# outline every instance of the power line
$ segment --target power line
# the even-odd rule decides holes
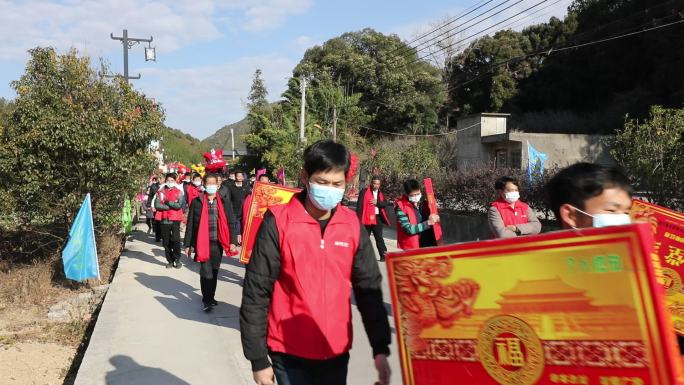
[[[495,0],[488,0],[483,4],[467,13],[463,14],[463,13],[458,15],[449,21],[442,25],[416,38],[409,42],[405,43],[409,47],[401,48],[397,48],[389,52],[390,54],[395,52],[401,50],[409,49],[411,44],[415,43],[415,42],[428,36],[453,23],[463,17],[482,7],[487,4],[488,4]],[[485,0],[482,0],[472,6],[467,8],[464,12],[471,8],[479,3],[483,2]]]
[[[467,40],[471,38],[479,35],[490,29],[506,22],[550,0],[542,0],[534,5],[516,14],[475,33],[465,38],[453,43],[446,46],[428,55],[415,59],[394,69],[400,69],[406,67],[419,61],[423,60],[431,55],[441,52]],[[441,41],[446,40],[445,38]]]
[[[467,21],[456,26],[442,33],[420,43],[414,47],[410,45],[417,40],[414,40],[406,44],[406,46],[401,48],[390,51],[388,54],[389,55],[401,50],[394,58],[390,58],[387,62],[387,64],[391,65],[395,64],[404,53],[415,53],[412,51],[418,49],[418,47],[444,35],[460,27],[505,4],[513,0],[505,0],[504,2],[490,8],[476,16],[471,18]],[[430,34],[436,32],[441,29],[463,17],[468,15],[477,10],[492,2],[492,0],[485,3],[465,14],[456,18],[448,23],[430,32]],[[484,20],[481,21],[472,25],[471,27],[483,22]],[[513,5],[520,3],[525,0],[520,0]],[[416,54],[424,49],[419,49]],[[497,15],[495,14],[491,16]]]
[[[388,134],[397,136],[408,137],[436,137],[449,135],[457,133],[461,131],[469,129],[476,126],[480,125],[482,123],[477,123],[470,126],[450,131],[442,133],[430,134],[408,134],[392,132],[377,129],[366,126],[359,126],[368,130]]]
[[[684,20],[679,20],[677,21],[638,31],[628,33],[624,33],[619,35],[593,41],[559,48],[553,48],[511,58],[492,65],[493,68],[509,63],[516,60],[524,59],[531,56],[535,56],[543,54],[551,55],[556,53],[603,43],[648,32],[668,27],[677,24],[684,23]],[[488,72],[447,88],[446,92],[449,92],[453,90],[469,84],[483,77],[491,75],[491,71]]]

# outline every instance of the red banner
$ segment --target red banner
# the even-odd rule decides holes
[[[255,182],[252,194],[252,201],[248,212],[246,225],[244,225],[242,250],[241,248],[240,261],[245,264],[249,263],[254,246],[254,244],[258,230],[263,220],[263,217],[269,207],[288,203],[295,194],[302,190],[267,183]]]
[[[426,192],[428,205],[430,214],[438,215],[438,210],[432,182],[431,178],[424,179],[424,184]],[[441,223],[436,223],[433,227],[433,229],[437,245],[443,245],[443,235]]]
[[[404,385],[440,385],[444,384],[475,385],[491,384],[520,385],[585,384],[600,385],[684,385],[684,374],[669,316],[664,308],[664,293],[656,277],[657,266],[649,254],[654,240],[647,224],[625,226],[550,233],[536,236],[469,243],[389,254],[387,263]]]
[[[684,273],[684,214],[653,204],[640,200],[634,199],[632,208],[631,215],[636,222],[643,221],[649,223],[654,237],[653,256],[661,262],[663,275],[662,282],[666,290],[666,304],[672,316],[673,327],[678,334],[684,336],[684,287],[682,280]]]

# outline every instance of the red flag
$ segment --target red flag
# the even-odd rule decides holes
[[[284,167],[282,167],[277,170],[277,174],[276,177],[280,183],[280,184],[285,185],[285,179],[286,179],[285,175],[285,171]]]
[[[435,198],[433,186],[431,178],[426,178],[424,181],[425,190],[426,190],[428,206],[430,211],[430,214],[434,214],[438,215],[438,211]],[[442,230],[441,223],[437,223],[433,225],[433,228],[437,245],[443,245],[443,235]]]
[[[266,174],[267,170],[266,168],[262,168],[257,171],[255,176],[256,180],[258,180],[260,176]]]

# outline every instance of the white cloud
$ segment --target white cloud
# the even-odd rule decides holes
[[[212,134],[223,125],[241,120],[246,115],[245,104],[251,85],[254,72],[257,68],[261,68],[269,93],[269,101],[278,100],[285,89],[292,70],[296,63],[287,57],[272,55],[245,57],[220,65],[165,70],[154,68],[141,69],[142,80],[137,81],[148,97],[152,97],[162,102],[167,113],[167,124],[203,139]]]
[[[197,5],[192,7],[189,1],[160,1],[106,0],[71,0],[61,3],[42,1],[0,1],[0,59],[22,59],[26,57],[25,51],[37,45],[49,45],[61,50],[65,50],[73,46],[84,52],[99,55],[119,48],[121,44],[108,38],[110,33],[120,36],[124,25],[132,36],[144,38],[154,36],[154,44],[161,53],[175,50],[188,43],[219,38],[221,34],[213,21],[214,8],[211,1],[203,0],[192,1]]]
[[[311,7],[312,0],[261,0],[259,1],[247,1],[245,12],[247,19],[243,25],[243,29],[253,32],[271,29],[280,25],[287,16],[305,13]]]
[[[295,52],[299,54],[303,54],[307,49],[311,48],[320,43],[315,39],[309,36],[302,35],[293,40],[290,45]]]

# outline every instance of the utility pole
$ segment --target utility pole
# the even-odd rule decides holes
[[[110,35],[111,39],[121,41],[123,46],[124,71],[123,76],[124,79],[127,83],[130,79],[140,79],[140,73],[136,76],[129,76],[128,63],[128,50],[132,48],[136,44],[143,42],[150,43],[154,40],[152,36],[148,39],[132,38],[128,37],[128,33],[127,29],[123,29],[123,37],[115,37],[112,32]],[[148,59],[148,55],[146,51],[146,61],[151,60],[155,61],[154,54],[151,55],[152,59]],[[148,49],[153,50],[153,48],[151,47]]]
[[[335,105],[333,108],[333,141],[336,142],[337,136],[337,109]]]
[[[303,147],[306,143],[305,130],[305,113],[306,95],[305,97],[306,91],[306,79],[303,74],[300,78],[301,98],[300,124],[300,141]]]
[[[232,127],[230,130],[231,134],[232,152],[232,159],[234,162],[235,158],[235,149],[234,134],[234,130]]]

